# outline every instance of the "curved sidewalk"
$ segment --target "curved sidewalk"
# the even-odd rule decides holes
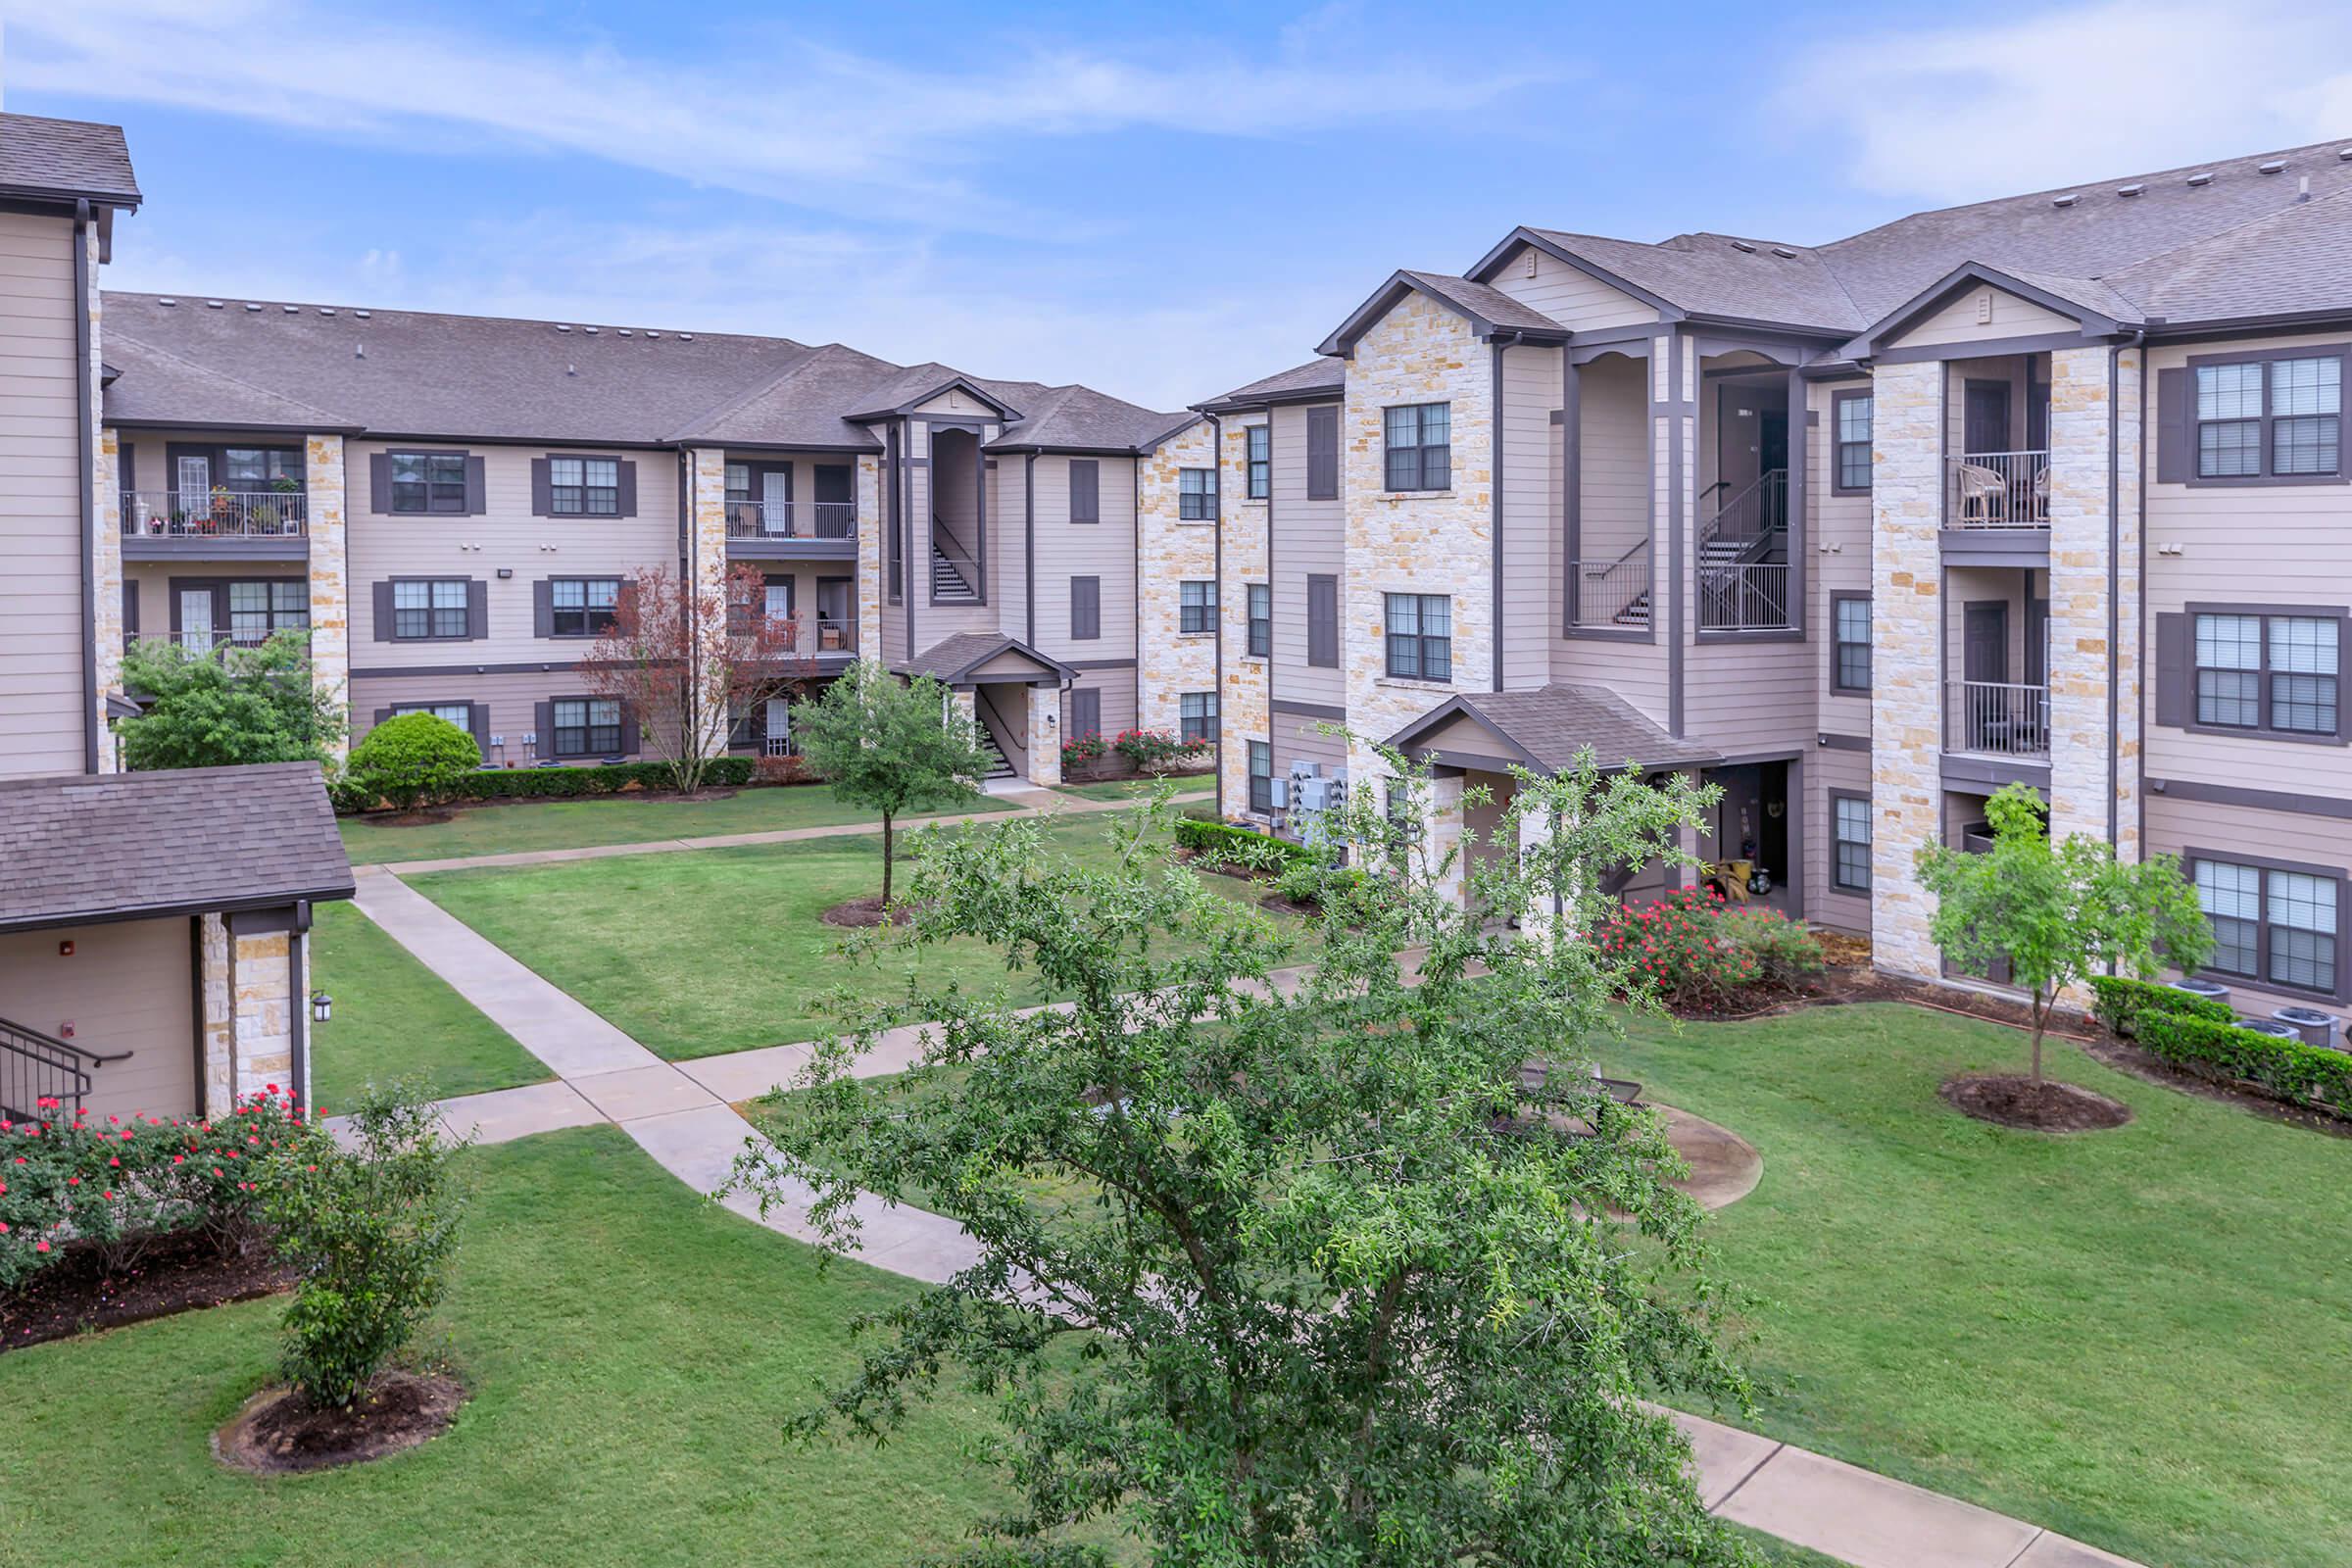
[[[732,1106],[788,1080],[811,1054],[808,1045],[790,1045],[673,1063],[662,1059],[402,882],[388,867],[361,869],[355,903],[371,919],[559,1075],[555,1082],[449,1100],[441,1107],[452,1132],[492,1143],[566,1127],[612,1121],[675,1177],[704,1194],[723,1186],[746,1144],[765,1141]],[[2006,1516],[1769,1439],[1680,1412],[1669,1412],[1690,1438],[1698,1484],[1710,1513],[1864,1568],[2138,1568],[2132,1562]],[[859,1261],[928,1283],[944,1283],[978,1257],[977,1246],[955,1222],[935,1213],[861,1200]],[[755,1200],[737,1194],[721,1200],[728,1208],[794,1240],[813,1244],[805,1188],[763,1218]],[[903,1071],[920,1052],[923,1024],[890,1031],[858,1065],[861,1076]]]

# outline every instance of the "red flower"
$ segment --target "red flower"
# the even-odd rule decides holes
[[[45,1239],[35,1242],[35,1252],[45,1253],[51,1250],[50,1243]]]

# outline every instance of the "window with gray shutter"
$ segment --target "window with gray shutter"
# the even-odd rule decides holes
[[[1092,688],[1073,688],[1066,693],[1065,739],[1080,739],[1102,735],[1101,690]]]
[[[1339,495],[1339,409],[1331,406],[1316,406],[1306,410],[1307,476],[1307,500],[1336,500]]]
[[[1101,636],[1101,580],[1098,575],[1072,576],[1070,583],[1071,640],[1099,640]]]
[[[1070,521],[1074,523],[1096,523],[1101,520],[1100,500],[1100,464],[1095,460],[1072,459],[1069,464]]]
[[[1338,579],[1336,574],[1310,574],[1306,580],[1307,637],[1307,663],[1314,666],[1337,667],[1339,661],[1339,610]]]

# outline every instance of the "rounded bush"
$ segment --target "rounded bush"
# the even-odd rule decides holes
[[[431,713],[416,712],[393,717],[375,726],[352,751],[344,772],[348,789],[363,798],[380,800],[405,810],[447,797],[481,764],[480,751],[472,736]]]

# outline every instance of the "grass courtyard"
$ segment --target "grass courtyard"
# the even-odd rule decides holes
[[[661,1054],[678,1059],[815,1038],[839,1026],[819,1010],[820,999],[846,983],[867,998],[904,994],[918,955],[900,952],[855,966],[838,956],[845,932],[821,923],[819,913],[836,903],[879,892],[880,836],[857,835],[781,844],[510,868],[460,869],[414,876],[408,881],[470,927]],[[1008,973],[997,953],[976,941],[961,940],[918,953],[925,987],[1009,985],[1016,1002],[1049,1001],[1033,975]],[[1081,859],[1107,855],[1105,816],[1097,812],[1053,822],[1042,830],[1048,848]],[[1247,899],[1266,890],[1231,877],[1207,875],[1204,883],[1228,898]]]
[[[552,1076],[543,1064],[351,904],[329,903],[317,906],[311,941],[312,985],[333,997],[332,1020],[311,1026],[315,1100],[331,1111],[346,1105],[366,1083],[428,1077],[439,1096],[471,1094],[542,1081]]]

